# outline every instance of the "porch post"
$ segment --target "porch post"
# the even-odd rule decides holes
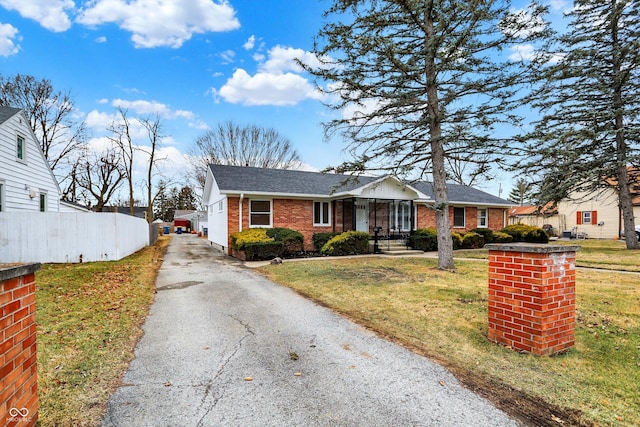
[[[355,197],[353,197],[352,200],[352,230],[357,230],[357,202]]]
[[[414,201],[412,200],[410,200],[410,233],[414,231],[416,229],[416,225],[414,213],[415,213]]]

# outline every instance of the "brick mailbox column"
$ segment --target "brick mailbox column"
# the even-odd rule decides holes
[[[513,244],[490,244],[485,246],[489,251],[488,339],[492,341],[508,346],[516,350],[543,356],[553,355],[573,347],[575,342],[575,253],[581,247],[540,244],[515,243]]]
[[[0,264],[0,426],[35,426],[38,418],[37,375],[36,354],[36,322],[35,299],[35,273],[40,267],[40,263],[16,266],[4,267]]]

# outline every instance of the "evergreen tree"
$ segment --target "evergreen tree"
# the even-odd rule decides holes
[[[544,9],[534,3],[528,10],[514,11],[510,1],[456,0],[334,0],[325,15],[328,21],[320,32],[314,46],[319,63],[302,65],[325,85],[330,107],[340,112],[340,117],[325,124],[327,138],[337,134],[344,136],[354,160],[333,168],[340,172],[362,173],[366,171],[381,171],[394,174],[402,178],[419,179],[430,172],[433,182],[438,240],[438,269],[454,269],[446,178],[448,160],[471,162],[497,161],[496,156],[505,141],[496,138],[495,127],[500,123],[518,123],[511,106],[516,83],[522,83],[521,61],[512,61],[500,52],[518,43],[531,41],[544,33],[544,26],[539,18]]]
[[[638,166],[638,144],[640,137],[640,0],[576,0],[574,8],[568,15],[570,21],[567,32],[555,38],[541,57],[542,69],[539,74],[544,77],[539,90],[533,94],[534,106],[540,110],[542,118],[536,124],[535,131],[526,137],[531,141],[527,147],[528,160],[521,162],[530,175],[537,173],[544,178],[539,181],[541,201],[559,200],[577,194],[583,198],[590,197],[605,187],[617,190],[624,230],[633,230],[635,225],[631,192],[637,172],[629,167]],[[634,233],[625,233],[627,248],[639,248]]]
[[[532,184],[528,182],[523,178],[519,178],[516,183],[515,187],[511,191],[507,199],[522,206],[526,203],[530,203],[533,195],[533,188]]]

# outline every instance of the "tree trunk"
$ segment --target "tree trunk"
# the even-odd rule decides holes
[[[435,210],[438,247],[438,269],[445,270],[454,270],[453,253],[453,246],[450,229],[448,193],[446,182],[445,163],[445,155],[441,137],[442,133],[437,86],[436,63],[435,59],[437,52],[430,46],[435,34],[431,7],[425,7],[425,22],[427,30],[425,42],[427,54],[425,75],[427,83],[427,102],[429,129],[432,163],[433,186],[435,199]]]
[[[625,140],[624,127],[624,103],[622,95],[622,72],[621,59],[618,30],[620,24],[618,12],[617,0],[611,0],[612,23],[611,27],[613,62],[613,105],[615,113],[615,129],[617,164],[617,176],[619,196],[619,206],[622,213],[623,226],[625,231],[625,241],[627,249],[639,249],[639,244],[635,229],[634,211],[627,167],[627,154],[628,148]]]

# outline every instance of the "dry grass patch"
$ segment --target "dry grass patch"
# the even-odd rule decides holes
[[[146,248],[120,261],[77,264],[46,264],[36,275],[37,350],[39,399],[39,421],[46,426],[99,426],[109,396],[118,384],[132,357],[135,345],[142,332],[140,327],[153,300],[156,276],[170,238],[161,236],[155,246]]]
[[[479,389],[515,415],[520,415],[536,425],[602,425],[631,426],[640,424],[640,289],[637,275],[578,271],[576,348],[562,355],[543,358],[514,352],[487,341],[487,266],[483,263],[457,261],[458,273],[435,271],[436,259],[415,259],[356,258],[356,259],[291,262],[259,269],[265,276],[288,286],[370,328],[432,358],[449,367],[463,382]]]

